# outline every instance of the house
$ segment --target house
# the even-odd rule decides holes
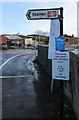
[[[25,39],[25,45],[29,45],[28,44],[32,45],[33,43],[32,37],[27,36]]]
[[[27,35],[31,37],[32,37],[33,43],[35,42],[36,46],[38,44],[48,44],[49,40],[49,37],[47,36],[41,35],[33,34],[31,35]]]
[[[28,36],[22,35],[18,35],[23,38],[25,47],[27,48],[27,46],[34,46],[38,44],[38,43],[34,38],[34,36],[26,35]]]
[[[29,45],[29,44],[33,46],[37,45],[38,43],[34,38],[33,36],[27,36],[25,39],[25,45]]]
[[[0,36],[0,49],[7,49],[7,37],[3,36]]]
[[[17,35],[18,36],[22,38],[23,40],[24,49],[25,48],[29,48],[30,46],[34,46],[33,43],[32,37],[27,36],[23,35],[19,35],[21,34]]]
[[[77,37],[75,37],[72,35],[73,36],[64,35],[65,39],[65,44],[68,48],[68,46],[73,46],[71,45],[77,44]]]
[[[24,46],[24,39],[23,38],[18,36],[19,35],[14,34],[12,35],[11,35],[7,36],[9,35],[5,36],[9,39],[8,40],[7,44],[8,48],[23,48]]]

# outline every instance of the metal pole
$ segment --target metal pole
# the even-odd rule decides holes
[[[52,77],[51,84],[51,94],[53,90],[53,79]]]
[[[63,36],[63,7],[60,7],[60,36]]]
[[[60,120],[64,119],[63,118],[63,80],[61,80],[60,83]],[[60,7],[60,36],[63,36],[63,7]]]

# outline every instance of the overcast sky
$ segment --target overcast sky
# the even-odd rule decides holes
[[[0,2],[0,9],[1,13],[0,14],[2,14],[1,17],[2,22],[0,23],[0,27],[2,24],[2,27],[0,29],[0,34],[6,33],[10,33],[14,34],[18,33],[28,35],[26,34],[31,34],[35,33],[36,30],[40,30],[44,32],[50,32],[50,20],[27,20],[26,15],[25,17],[26,12],[30,9],[41,9],[54,8],[63,7],[64,9],[64,34],[72,35],[73,33],[76,37],[77,35],[77,1],[75,0],[72,1],[74,2],[69,2],[66,0],[66,2],[63,2],[61,1],[63,0],[60,0],[61,2],[58,2],[59,1],[56,2],[52,0],[42,0],[36,1],[38,2],[31,0],[27,1],[17,0],[15,3],[15,0],[7,0],[5,3],[5,0],[2,0],[2,2]]]

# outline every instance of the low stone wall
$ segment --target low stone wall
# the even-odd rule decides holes
[[[69,84],[71,89],[72,101],[74,109],[77,115],[78,119],[79,120],[79,57],[73,53],[71,53],[70,56],[70,74],[71,72],[70,80],[70,84]],[[67,85],[66,84],[66,86],[67,86]]]
[[[71,102],[72,104],[78,119],[79,120],[79,60],[78,56],[73,53],[70,52],[70,80],[68,81],[64,81],[64,89],[65,93],[64,91],[65,94]],[[52,76],[52,60],[49,60],[48,57],[48,46],[39,46],[38,49],[38,54],[37,59],[40,64],[44,70],[45,70],[48,75]]]
[[[38,54],[37,58],[39,62],[42,67],[47,73],[48,74],[51,76],[52,72],[52,65],[51,67],[52,63],[52,60],[49,60],[48,57],[48,47],[46,46],[38,46]]]

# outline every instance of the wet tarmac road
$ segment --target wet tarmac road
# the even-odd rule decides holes
[[[49,84],[45,82],[49,80],[48,79],[46,75],[44,77],[43,71],[41,71],[39,67],[35,64],[33,64],[32,60],[33,60],[35,55],[35,51],[33,50],[13,50],[11,51],[3,51],[2,56],[2,63],[6,62],[8,59],[16,55],[21,54],[23,55],[21,55],[16,57],[7,62],[2,68],[2,76],[0,76],[2,79],[2,118],[47,118],[49,117],[48,104],[47,104],[49,100],[50,94],[50,85],[47,85]]]

